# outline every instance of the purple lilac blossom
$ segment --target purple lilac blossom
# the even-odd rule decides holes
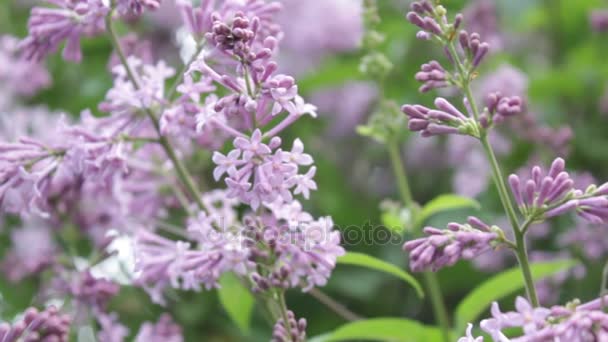
[[[67,342],[69,339],[69,333],[71,318],[64,314],[60,313],[56,307],[50,306],[41,312],[34,308],[29,308],[25,311],[21,320],[11,325],[7,323],[0,323],[0,340],[4,342],[10,342],[25,341],[29,342],[40,341],[50,341]]]
[[[182,330],[179,325],[175,324],[171,316],[167,314],[162,314],[157,323],[146,322],[141,326],[139,331],[135,338],[135,342],[183,342]]]
[[[451,266],[461,259],[470,260],[492,249],[496,243],[499,243],[499,235],[497,232],[498,227],[491,227],[477,218],[473,217],[469,217],[467,224],[449,223],[448,228],[443,230],[431,227],[424,228],[424,232],[430,236],[409,241],[404,244],[403,248],[410,253],[410,268],[414,271],[418,272],[428,269],[436,271],[446,266]]]
[[[495,301],[491,308],[492,318],[481,321],[480,327],[490,335],[494,341],[537,342],[548,341],[571,341],[575,342],[602,341],[608,338],[608,315],[601,310],[601,303],[599,299],[580,305],[556,306],[549,308],[542,307],[534,308],[522,297],[518,297],[516,301],[516,311],[502,313]],[[508,328],[522,328],[521,335],[516,337],[508,337],[501,331]]]

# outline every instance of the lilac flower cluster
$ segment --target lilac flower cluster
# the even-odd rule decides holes
[[[492,318],[483,320],[480,325],[482,329],[490,335],[494,341],[526,341],[530,342],[551,341],[600,341],[608,338],[608,316],[602,309],[601,298],[582,304],[571,303],[566,306],[556,306],[549,308],[540,307],[534,308],[525,298],[517,297],[515,304],[516,311],[508,312],[501,312],[497,303],[493,303],[491,311]],[[502,331],[509,328],[522,328],[521,336],[508,338]]]
[[[490,250],[500,244],[502,231],[497,227],[488,225],[476,217],[469,217],[467,224],[449,223],[446,230],[429,227],[424,228],[424,232],[430,236],[409,241],[404,244],[403,248],[410,253],[410,268],[414,271],[421,271],[429,269],[433,271],[436,271],[444,267],[453,265],[461,259],[470,260]]]
[[[11,325],[4,323],[0,324],[0,340],[7,342],[28,341],[52,341],[67,342],[69,337],[69,328],[71,320],[69,316],[60,313],[56,307],[51,306],[41,312],[34,308],[30,308],[23,314],[23,319]]]

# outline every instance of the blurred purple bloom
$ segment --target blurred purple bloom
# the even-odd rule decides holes
[[[170,315],[166,314],[162,314],[157,323],[144,322],[140,328],[139,332],[135,338],[135,342],[183,342],[182,330],[181,327],[174,322]]]
[[[105,314],[107,313],[103,313],[97,316],[97,320],[100,326],[100,329],[97,334],[98,341],[109,342],[123,342],[129,335],[129,329],[118,321],[118,315],[115,313]]]
[[[608,10],[604,9],[596,9],[591,11],[589,17],[590,22],[593,29],[597,32],[604,32],[608,30]]]
[[[403,248],[410,253],[410,266],[412,270],[418,272],[428,269],[436,271],[446,266],[451,266],[461,259],[469,260],[492,249],[494,243],[498,242],[499,235],[495,232],[495,228],[491,227],[475,217],[469,217],[467,224],[452,223],[448,224],[448,229],[443,230],[431,227],[424,228],[424,232],[430,236],[409,241],[404,244]]]
[[[1,265],[1,268],[5,276],[12,282],[17,282],[21,280],[25,277],[39,272],[54,264],[57,251],[57,247],[53,239],[50,224],[48,221],[34,217],[31,217],[25,220],[23,227],[14,229],[11,234],[11,246],[4,258]],[[36,245],[36,249],[31,247]]]
[[[474,0],[476,1],[471,1],[463,11],[463,16],[467,19],[464,26],[471,32],[477,32],[488,42],[492,51],[497,51],[502,49],[504,44],[504,38],[499,29],[498,12],[495,1],[491,0]]]
[[[18,40],[12,36],[4,35],[0,35],[0,82],[2,85],[2,91],[21,96],[34,96],[39,90],[50,87],[51,82],[51,77],[43,64],[35,61],[29,61],[19,58],[18,53]],[[0,101],[0,108],[2,108],[2,101]]]
[[[98,34],[105,30],[105,17],[110,9],[102,0],[50,0],[46,1],[58,7],[51,8],[47,7],[34,7],[31,11],[28,26],[29,35],[20,44],[25,58],[39,61],[43,59],[49,54],[55,52],[62,41],[66,41],[63,51],[63,59],[70,61],[79,62],[82,58],[80,47],[80,36],[90,36]]]

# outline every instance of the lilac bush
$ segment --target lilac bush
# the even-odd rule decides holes
[[[372,0],[348,1],[200,0],[47,0],[30,4],[25,36],[0,35],[0,243],[2,247],[0,290],[15,286],[19,305],[0,305],[0,342],[89,340],[107,342],[200,340],[199,330],[210,330],[207,339],[223,339],[198,316],[210,312],[217,301],[239,330],[239,339],[284,342],[360,340],[414,341],[603,341],[608,339],[608,320],[605,313],[607,265],[602,275],[600,293],[585,303],[568,293],[567,283],[584,281],[608,255],[608,242],[603,231],[608,221],[608,185],[574,167],[577,125],[548,124],[537,115],[535,74],[520,70],[500,57],[521,43],[500,30],[500,4],[484,0],[470,1],[462,14],[453,15],[437,0],[408,1],[409,10],[398,21],[400,40],[407,40],[406,47],[395,45],[379,15],[400,5]],[[401,307],[391,315],[417,315],[417,320],[400,317],[364,317],[336,299],[359,296],[366,290],[357,273],[334,272],[339,264],[361,266],[391,275],[413,287],[420,299],[396,300],[402,289],[380,282],[368,287]],[[335,207],[356,202],[366,208],[395,193],[400,200],[383,200],[378,211],[384,227],[357,226],[357,233],[371,233],[378,254],[404,263],[395,265],[361,252],[361,246],[350,246],[348,220],[334,214]],[[96,99],[76,116],[60,111],[52,100],[46,107],[38,102],[66,80],[52,72],[56,63],[77,74],[91,65],[99,67],[100,80],[61,92]],[[345,325],[317,336],[319,318],[297,304],[313,297]],[[390,87],[402,77],[398,58],[420,55],[427,61],[410,69],[421,97],[407,87]],[[590,27],[599,38],[607,26],[605,9],[587,12]],[[438,189],[447,183],[459,195],[419,196],[425,182]],[[482,282],[459,271],[469,266],[475,269],[499,273]],[[501,311],[505,300],[521,289],[526,294],[514,300],[514,310]],[[328,177],[326,171],[335,160],[353,162]],[[417,46],[437,45],[442,56],[430,57]],[[462,281],[451,284],[442,272],[451,266]],[[354,206],[346,208],[348,219],[371,212]],[[457,214],[443,222],[444,214],[478,209],[464,220]],[[462,293],[446,291],[453,286],[465,287],[467,296],[451,308]],[[319,290],[332,282],[341,284],[334,295]],[[510,159],[525,160],[506,177],[503,170],[514,166]],[[100,64],[96,48],[111,48]],[[383,156],[380,162],[366,160],[370,151]],[[330,80],[340,71],[349,75],[338,83]],[[377,232],[386,233],[387,241],[375,241]],[[257,317],[267,322],[265,330],[257,328]],[[330,123],[322,135],[318,119]],[[373,140],[361,143],[353,131]],[[500,213],[491,207],[497,194]],[[522,153],[521,142],[532,146]],[[249,329],[254,314],[256,329]]]

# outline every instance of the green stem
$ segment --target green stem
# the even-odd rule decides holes
[[[435,274],[431,272],[423,272],[426,287],[429,292],[435,318],[440,326],[444,342],[450,342],[450,329],[448,313],[443,298],[438,280]],[[407,178],[407,174],[400,155],[398,143],[394,141],[387,142],[387,147],[399,189],[400,194],[404,205],[415,215],[415,206]]]
[[[288,311],[283,290],[281,290],[277,291],[277,293],[278,298],[276,300],[279,305],[280,313],[282,317],[283,321],[283,324],[287,332],[290,339],[291,341],[292,339],[290,334],[291,330],[291,325],[289,321]]]
[[[440,285],[437,277],[435,273],[431,272],[424,272],[423,274],[424,280],[426,287],[429,292],[429,295],[435,316],[441,328],[442,335],[445,342],[450,342],[450,330],[449,319],[447,311],[442,296]]]
[[[526,287],[526,292],[531,304],[535,307],[539,306],[539,303],[530,267],[525,238],[525,232],[530,223],[525,223],[524,227],[520,227],[518,218],[511,201],[504,178],[497,159],[488,138],[487,132],[483,131],[480,140],[492,170],[492,176],[505,212],[511,224],[515,237],[517,258],[523,275]],[[468,82],[464,88],[465,95],[471,107],[476,118],[480,117],[478,110]]]
[[[411,210],[413,209],[414,205],[413,199],[407,178],[407,174],[404,166],[402,162],[398,144],[397,142],[389,142],[387,145],[394,174],[397,180],[399,191],[405,206]]]
[[[149,108],[145,108],[146,115],[149,117],[156,131],[159,138],[159,142],[163,148],[166,154],[171,161],[177,173],[178,177],[196,202],[200,209],[204,210],[204,206],[202,202],[201,195],[191,176],[181,161],[180,161],[166,136],[162,135],[157,117]],[[112,18],[114,11],[113,9],[106,17],[106,27],[109,33],[112,44],[122,64],[125,68],[128,76],[134,87],[139,90],[141,87],[129,65],[120,45],[112,24]]]
[[[171,87],[168,91],[166,97],[168,101],[172,101],[174,95],[178,87],[181,83],[186,73],[192,64],[197,58],[199,56],[205,45],[204,40],[197,43],[197,47],[194,53],[190,59],[186,62],[178,73],[176,78]]]

